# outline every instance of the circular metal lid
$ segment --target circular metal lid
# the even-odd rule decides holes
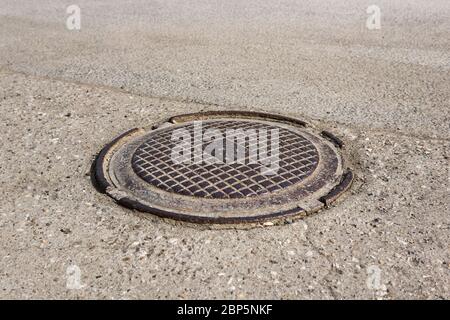
[[[327,205],[348,188],[352,180],[352,173],[344,167],[343,159],[339,151],[343,143],[328,132],[317,133],[302,121],[277,115],[245,112],[209,112],[174,117],[150,130],[134,129],[122,135],[106,146],[97,157],[94,169],[94,178],[100,189],[115,199],[118,203],[137,210],[151,213],[164,217],[199,223],[230,223],[263,222],[275,219],[306,215]]]

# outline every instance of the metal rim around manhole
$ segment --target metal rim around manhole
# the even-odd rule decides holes
[[[133,129],[121,135],[104,147],[98,155],[93,166],[93,179],[99,190],[107,194],[123,206],[167,218],[191,222],[216,224],[264,222],[307,215],[329,205],[351,186],[353,174],[346,166],[342,154],[343,142],[327,131],[317,132],[312,126],[300,120],[279,115],[251,112],[227,111],[217,111],[175,116],[148,129]]]

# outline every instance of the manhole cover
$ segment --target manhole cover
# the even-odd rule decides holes
[[[344,145],[329,132],[316,133],[313,128],[299,120],[271,114],[231,112],[213,112],[176,116],[148,130],[134,129],[118,137],[101,151],[96,160],[93,173],[97,186],[120,204],[136,210],[152,213],[163,217],[200,223],[232,223],[259,222],[304,215],[318,210],[332,202],[350,186],[353,178],[350,170],[346,169],[339,149]]]

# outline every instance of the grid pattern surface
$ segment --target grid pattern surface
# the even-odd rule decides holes
[[[252,197],[283,189],[301,181],[311,174],[317,167],[319,160],[319,154],[314,145],[306,138],[294,132],[278,126],[255,122],[234,120],[216,120],[216,121],[196,123],[197,132],[204,134],[212,129],[221,134],[223,138],[215,141],[222,141],[223,148],[216,148],[216,152],[206,153],[205,147],[211,143],[212,139],[196,139],[194,135],[194,123],[192,122],[180,127],[163,129],[149,136],[147,140],[137,148],[132,158],[132,167],[135,173],[145,181],[150,184],[166,191],[188,196],[218,199],[226,199]],[[184,162],[173,156],[173,149],[180,146],[180,140],[176,139],[172,140],[174,131],[184,130],[185,154]],[[226,161],[227,151],[232,150],[232,154],[237,155],[238,148],[246,152],[241,154],[241,161]],[[271,141],[277,135],[271,130],[276,130],[278,134],[278,153],[271,153],[272,146],[275,151],[276,144]],[[264,169],[277,162],[275,174],[267,174]],[[195,162],[194,153],[198,154],[198,150],[202,150],[203,161]],[[227,130],[235,129],[235,137],[227,136]],[[257,150],[256,161],[250,161],[256,157],[253,150]],[[267,140],[261,134],[267,131]],[[266,141],[267,148],[262,147]]]

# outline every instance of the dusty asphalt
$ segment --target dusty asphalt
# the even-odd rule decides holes
[[[0,191],[2,195],[0,230],[0,298],[319,298],[326,299],[359,298],[369,299],[450,298],[449,130],[450,114],[450,4],[449,0],[407,1],[270,1],[266,0],[232,1],[116,1],[34,1],[0,0],[0,102],[1,114]],[[91,187],[88,170],[95,155],[107,141],[130,128],[144,126],[172,115],[194,111],[219,109],[263,110],[302,118],[336,133],[347,142],[347,154],[358,177],[353,188],[337,206],[292,224],[246,230],[210,230],[174,224],[123,209]],[[74,2],[81,7],[82,23],[80,32],[65,29],[66,7]],[[365,29],[366,9],[372,3],[381,7],[381,30]]]

